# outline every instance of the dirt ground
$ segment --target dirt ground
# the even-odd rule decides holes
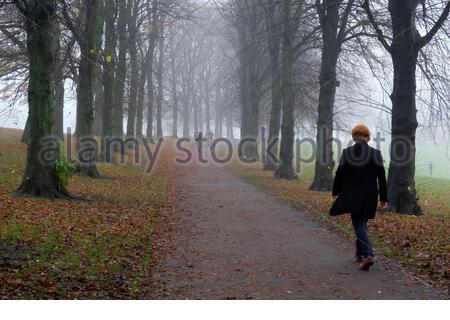
[[[310,216],[270,196],[236,177],[222,167],[194,165],[184,169],[177,178],[184,189],[168,219],[175,227],[172,242],[165,242],[167,254],[157,264],[154,271],[155,289],[152,293],[152,298],[163,299],[447,299],[444,295],[410,276],[389,259],[378,257],[376,265],[368,272],[360,271],[353,259],[353,242],[313,221]]]

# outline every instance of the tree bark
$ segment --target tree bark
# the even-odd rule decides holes
[[[26,144],[28,144],[30,140],[30,126],[29,121],[30,123],[29,117],[28,115],[26,122],[24,130],[22,135],[21,142],[21,143]]]
[[[102,160],[111,159],[110,150],[106,149],[106,140],[113,138],[113,110],[115,102],[115,91],[114,84],[116,64],[116,54],[115,56],[116,46],[115,13],[116,11],[114,1],[105,1],[105,40],[103,74],[103,91],[104,95],[102,112],[103,118],[102,131],[103,129],[102,142]]]
[[[65,94],[64,83],[65,83],[63,74],[64,70],[64,64],[65,62],[62,55],[60,44],[58,44],[57,54],[57,62],[55,68],[55,105],[54,126],[53,133],[55,137],[64,143],[64,100]]]
[[[418,51],[415,47],[418,35],[415,24],[415,12],[417,0],[389,1],[389,10],[392,21],[394,39],[391,46],[391,53],[394,70],[394,85],[391,97],[392,103],[392,128],[391,161],[389,169],[388,188],[388,196],[390,200],[390,206],[393,211],[405,214],[421,214],[422,212],[417,200],[415,181],[416,131],[418,126],[416,104],[416,70]],[[404,156],[406,160],[400,159]]]
[[[227,115],[227,125],[226,123],[227,129],[227,138],[231,141],[235,140],[234,139],[233,124],[233,111],[231,106],[230,105],[230,110],[228,110]]]
[[[137,38],[137,21],[139,6],[137,2],[135,2],[134,5],[132,18],[130,19],[129,28],[130,48],[129,46],[130,60],[130,67],[131,77],[130,75],[129,100],[128,116],[127,125],[127,138],[134,138],[136,134],[136,121],[137,109],[139,90],[139,65],[138,61]]]
[[[96,77],[95,83],[95,87],[94,110],[94,135],[98,137],[101,137],[103,132],[102,128],[103,122],[103,116],[102,112],[103,108],[103,101],[104,97],[103,92],[103,86],[102,82],[100,78],[100,74],[102,73],[102,69],[101,67],[97,67],[97,71],[98,73]]]
[[[282,79],[283,114],[281,130],[280,159],[280,163],[275,172],[275,177],[285,179],[292,180],[297,178],[297,175],[293,166],[294,146],[294,140],[295,136],[294,127],[295,122],[294,115],[295,94],[294,89],[294,79],[293,75],[294,63],[294,56],[293,51],[290,13],[291,9],[291,0],[283,0],[283,43],[282,50],[283,54]]]
[[[162,117],[162,107],[164,88],[163,78],[164,64],[164,38],[162,30],[160,30],[159,52],[158,61],[158,73],[157,77],[158,87],[158,93],[157,97],[156,112],[157,132],[156,134],[158,138],[163,138]]]
[[[258,23],[259,16],[258,1],[252,0],[247,0],[239,3],[237,8],[240,12],[238,19],[239,46],[240,74],[241,115],[241,139],[250,139],[257,141],[259,113],[260,85],[258,75],[258,62],[256,58],[258,55],[258,42],[256,38],[259,32]],[[242,157],[248,160],[258,159],[258,147],[257,142],[252,143],[246,143],[242,151]]]
[[[199,130],[200,132],[205,133],[204,129],[203,110],[203,96],[201,80],[199,80],[198,91],[198,96],[197,100],[198,104],[198,112]]]
[[[199,106],[198,99],[196,90],[194,89],[192,92],[192,98],[191,98],[193,106],[193,122],[194,130],[195,132],[199,132],[199,120],[198,116],[199,114],[199,110],[198,112]]]
[[[144,103],[145,91],[145,87],[147,80],[148,68],[150,63],[148,53],[143,64],[142,63],[142,68],[139,79],[138,94],[137,106],[136,117],[136,137],[140,140],[143,136],[143,115]]]
[[[100,178],[100,174],[98,171],[95,163],[97,150],[87,151],[93,148],[92,142],[94,139],[93,127],[94,123],[94,102],[95,76],[97,67],[98,53],[100,50],[102,33],[100,0],[83,0],[82,5],[82,10],[85,16],[83,20],[85,24],[82,34],[82,39],[79,39],[81,54],[79,69],[79,78],[77,90],[77,116],[76,127],[77,149],[77,156],[79,163],[78,173],[83,176],[94,178]]]
[[[16,193],[20,196],[35,196],[53,199],[62,198],[71,198],[71,196],[62,184],[56,172],[56,164],[57,158],[44,164],[39,156],[45,147],[43,143],[44,138],[52,136],[54,120],[54,74],[56,41],[55,36],[56,0],[43,0],[38,3],[31,4],[25,8],[17,4],[18,8],[26,17],[27,47],[29,59],[29,83],[28,92],[29,114],[29,128],[30,132],[25,173],[23,180]],[[58,142],[53,140],[50,146],[59,150]]]
[[[177,90],[177,81],[176,60],[176,56],[175,51],[173,47],[173,43],[171,41],[169,45],[170,51],[170,61],[171,77],[170,81],[172,97],[172,138],[178,138],[178,128],[179,96]]]
[[[222,106],[223,108],[222,101],[222,92],[220,87],[216,85],[216,100],[215,121],[215,137],[220,138],[218,137],[222,137],[223,125],[223,114]]]
[[[147,130],[146,134],[147,138],[151,141],[153,141],[153,125],[154,119],[153,121],[154,99],[154,95],[153,72],[153,63],[150,63],[147,72],[147,95],[148,99],[147,114]],[[150,55],[150,61],[153,61],[153,50],[151,50]]]
[[[159,8],[158,4],[158,0],[152,0],[152,6],[149,5],[150,1],[149,0],[147,10],[150,17],[151,15],[151,28],[149,36],[150,40],[149,42],[148,55],[147,78],[147,95],[148,99],[147,114],[147,138],[151,141],[153,141],[153,133],[154,111],[155,98],[153,78],[154,66],[154,55],[157,42],[158,30],[158,12]]]
[[[325,0],[323,4],[318,8],[319,12],[323,41],[321,67],[319,80],[320,86],[316,140],[317,144],[317,153],[315,167],[315,175],[310,189],[316,191],[331,191],[333,183],[333,174],[335,163],[333,156],[333,129],[334,106],[337,86],[336,71],[341,44],[338,38],[339,10],[342,0]]]
[[[279,4],[274,4],[270,1],[266,0],[265,7],[265,11],[269,50],[270,54],[271,76],[271,96],[272,102],[269,126],[268,146],[270,145],[279,139],[281,126],[281,111],[282,107],[280,63],[280,51],[282,35],[281,32],[280,19],[277,19],[277,16]],[[275,171],[278,164],[271,157],[268,152],[266,157],[265,157],[264,170],[269,171]],[[277,155],[279,150],[279,143],[277,142],[272,149],[273,154]],[[267,152],[264,149],[263,152]]]
[[[117,1],[119,14],[118,15],[117,27],[118,41],[118,50],[117,71],[115,81],[115,101],[113,113],[113,137],[122,137],[124,132],[123,126],[124,108],[124,98],[126,78],[127,68],[128,37],[127,30],[127,21],[128,23],[130,5],[131,1],[121,0]]]
[[[184,138],[188,138],[191,136],[190,131],[190,112],[189,97],[189,93],[185,93],[183,99],[184,97],[183,106],[184,106],[183,113],[183,136]]]
[[[209,75],[206,77],[204,89],[205,91],[205,109],[206,133],[209,133],[211,130],[211,115],[210,96],[210,92]]]

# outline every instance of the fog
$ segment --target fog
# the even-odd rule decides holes
[[[239,1],[191,1],[184,2],[170,1],[165,3],[167,16],[162,20],[164,41],[162,49],[155,48],[153,74],[154,122],[160,121],[164,136],[174,136],[173,114],[174,94],[177,94],[179,115],[177,130],[179,136],[187,134],[192,137],[196,131],[214,130],[216,136],[229,136],[239,138],[242,130],[240,117],[242,106],[239,72],[242,67],[239,26]],[[366,41],[372,56],[362,56],[357,44],[350,42],[344,46],[337,68],[339,85],[336,92],[335,113],[335,136],[349,139],[349,132],[355,124],[367,124],[375,134],[380,133],[389,143],[391,128],[391,103],[389,95],[392,89],[392,60],[374,38],[364,38],[360,41]],[[419,128],[417,134],[417,175],[429,175],[429,163],[433,163],[433,177],[450,179],[449,140],[447,117],[442,115],[442,110],[435,114],[433,105],[436,101],[434,93],[421,70],[418,70],[417,103]],[[295,113],[295,133],[297,137],[315,137],[317,125],[318,83],[321,53],[320,46],[310,50],[295,61],[293,70],[296,90]],[[260,91],[258,127],[269,127],[271,102],[269,57],[266,39],[267,28],[262,26],[264,18],[260,16],[261,20],[255,27],[254,41],[258,42],[256,54],[252,59],[257,60]],[[24,129],[29,109],[24,96],[11,104],[11,90],[17,90],[17,82],[13,74],[0,79],[0,93],[9,92],[9,97],[0,102],[0,127]],[[65,78],[64,114],[64,130],[70,127],[75,131],[77,118],[77,85],[72,76]],[[149,46],[146,34],[151,26],[151,21],[146,21],[145,12],[140,12],[142,19],[139,29],[140,36],[134,39],[139,51],[139,59],[142,59]],[[125,89],[123,105],[123,128],[127,128],[130,95],[134,88]],[[301,22],[296,28],[297,37],[301,38],[309,29],[306,23]],[[143,132],[148,131],[148,110],[144,110]],[[156,65],[161,58],[162,83],[158,83],[158,71]],[[61,38],[64,44],[72,37],[70,32],[64,31]],[[157,99],[161,100],[161,119],[157,120]],[[315,15],[311,14],[301,18],[317,23]],[[129,87],[131,74],[128,69],[124,83]],[[449,60],[444,58],[443,70],[447,72],[449,68]],[[72,53],[76,60],[80,53],[76,45]],[[158,97],[158,86],[162,86],[162,97]],[[421,32],[427,31],[426,24],[421,25]],[[149,103],[149,97],[145,94],[145,106]],[[370,62],[371,57],[378,59],[376,63]],[[383,150],[388,156],[388,147],[384,146]],[[24,91],[26,87],[22,83],[20,90]],[[129,68],[129,52],[126,63]],[[186,124],[190,125],[186,133]],[[174,61],[171,66],[171,55]]]

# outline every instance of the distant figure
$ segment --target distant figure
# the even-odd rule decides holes
[[[360,269],[367,271],[374,264],[372,244],[369,239],[368,232],[368,220],[375,218],[377,209],[378,197],[381,205],[381,209],[386,209],[388,205],[386,176],[381,152],[369,146],[368,143],[371,139],[371,132],[366,126],[360,125],[353,129],[352,134],[356,144],[353,146],[344,150],[335,178],[333,188],[333,195],[335,202],[330,211],[331,216],[335,216],[350,213],[357,240],[356,241],[356,258],[360,265]]]
[[[214,138],[214,134],[210,128],[207,133],[207,139],[208,143],[212,142],[213,138]]]
[[[196,142],[201,142],[203,139],[203,133],[201,132],[196,132],[195,131],[194,136]]]
[[[432,178],[433,174],[433,162],[430,162],[429,165],[429,169],[430,175]]]

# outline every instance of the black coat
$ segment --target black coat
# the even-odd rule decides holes
[[[382,202],[388,202],[387,193],[387,188],[384,164],[381,152],[371,147],[365,143],[358,142],[353,146],[344,150],[334,182],[333,189],[333,195],[338,197],[330,211],[331,216],[335,216],[347,213],[371,219],[375,218],[379,199]]]

